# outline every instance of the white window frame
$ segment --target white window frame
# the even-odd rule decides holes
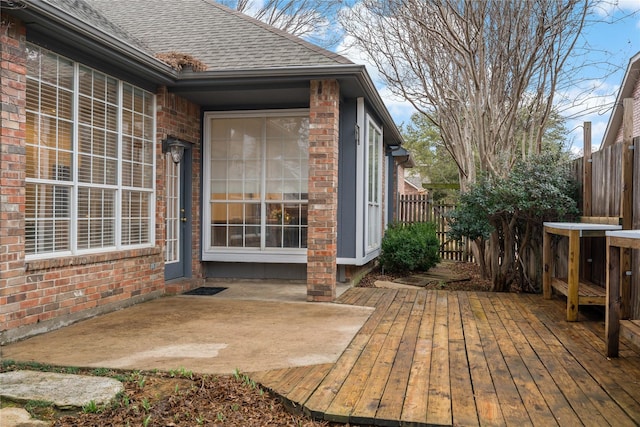
[[[165,265],[179,263],[182,258],[181,247],[182,235],[180,204],[180,194],[182,174],[181,170],[183,163],[177,163],[173,162],[172,153],[165,153],[165,202],[165,234],[164,257]]]
[[[94,184],[80,181],[78,176],[79,156],[79,90],[80,75],[79,71],[81,66],[106,76],[113,77],[99,70],[69,59],[52,51],[30,43],[29,47],[37,50],[42,54],[51,54],[73,63],[72,126],[71,136],[72,142],[72,177],[71,181],[60,182],[30,177],[25,178],[27,183],[36,185],[41,184],[68,186],[70,190],[70,203],[69,207],[71,214],[69,250],[63,251],[33,253],[24,255],[27,261],[34,260],[93,254],[152,247],[155,245],[156,201],[156,148],[155,138],[157,126],[156,121],[156,95],[116,78],[118,94],[117,104],[118,174],[116,185],[104,184]],[[151,187],[132,187],[124,185],[122,172],[123,154],[123,144],[122,113],[124,108],[123,103],[123,88],[125,83],[136,90],[144,92],[149,95],[152,106],[151,116],[152,130],[150,131],[151,139],[144,140],[152,144]],[[114,245],[84,249],[79,249],[77,232],[78,222],[78,191],[80,187],[115,190],[114,210],[115,214],[114,227]],[[122,244],[122,198],[125,191],[132,191],[147,194],[148,200],[148,242],[128,245]],[[28,79],[38,81],[34,76],[27,76]],[[42,112],[29,111],[38,114]]]
[[[211,211],[210,207],[211,181],[211,172],[210,168],[211,158],[211,119],[236,118],[277,117],[288,117],[292,116],[309,117],[309,109],[286,109],[282,110],[256,110],[221,112],[206,112],[204,116],[203,137],[203,210],[202,243],[202,261],[235,262],[289,263],[307,263],[307,248],[269,248],[265,249],[255,248],[216,247],[211,245]],[[263,169],[261,184],[264,188],[266,176]],[[263,151],[261,157],[264,161],[265,154]],[[263,211],[263,221],[265,216]]]
[[[364,226],[365,248],[365,255],[379,252],[381,244],[383,221],[383,202],[382,197],[383,193],[382,189],[383,185],[383,165],[384,153],[382,128],[373,120],[371,116],[367,115],[366,123],[365,156],[365,185],[364,189],[365,193],[365,221]],[[371,136],[370,131],[372,128],[378,140],[373,143],[377,149],[377,175],[373,178],[376,179],[375,196],[376,200],[371,200],[369,196],[370,176],[370,172],[372,165],[369,160],[370,150],[369,141]],[[371,209],[375,209],[377,212],[376,218],[371,218]]]

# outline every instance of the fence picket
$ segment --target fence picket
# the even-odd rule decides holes
[[[448,239],[447,234],[449,230],[449,223],[448,214],[455,209],[455,205],[451,204],[433,203],[426,194],[399,195],[396,221],[404,224],[408,224],[418,222],[434,222],[436,225],[436,230],[440,243],[440,255],[442,259],[449,260],[472,262],[473,258],[470,242],[465,238],[461,241],[452,240]]]

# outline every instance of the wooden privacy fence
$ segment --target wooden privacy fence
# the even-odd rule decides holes
[[[409,195],[399,195],[398,200],[398,207],[395,220],[401,223],[407,224],[419,222],[432,222],[436,224],[436,232],[440,242],[440,254],[441,258],[446,260],[465,261],[469,262],[473,261],[470,242],[465,238],[461,241],[449,239],[446,233],[450,230],[448,214],[455,209],[456,205],[450,204],[435,203],[425,194],[411,194]]]
[[[623,141],[608,145],[595,152],[591,151],[591,122],[585,122],[584,139],[584,156],[574,161],[574,175],[581,188],[580,208],[583,215],[598,218],[619,217],[624,229],[640,229],[640,148],[640,137],[632,138],[633,117],[625,117],[623,121]],[[579,273],[590,281],[604,287],[607,266],[605,260],[605,239],[596,239],[588,243],[589,256],[582,250],[580,264],[586,267]],[[628,301],[628,306],[624,307],[624,316],[640,320],[640,274],[633,274],[626,277],[624,301]],[[637,267],[640,263],[640,250],[627,251],[627,265],[623,270],[637,272]],[[564,244],[557,248],[564,257],[566,249]],[[634,111],[630,104],[624,110],[628,115]],[[566,265],[559,268],[561,274],[567,269]]]

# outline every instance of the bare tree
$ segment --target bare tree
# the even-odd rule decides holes
[[[266,0],[262,1],[252,0],[217,0],[217,2],[229,7],[296,36],[302,37],[328,48],[335,45],[341,39],[342,31],[336,30],[334,21],[328,19],[335,17],[344,0]]]
[[[541,151],[543,133],[553,108],[553,101],[560,74],[578,39],[590,7],[590,2],[582,0],[486,0],[482,1],[472,0],[363,0],[361,4],[344,12],[340,20],[354,46],[362,50],[373,62],[391,90],[410,101],[414,107],[439,127],[444,144],[458,165],[461,188],[465,191],[476,179],[478,169],[491,175],[504,176],[518,156]],[[522,113],[526,111],[526,133],[517,127],[523,123]]]

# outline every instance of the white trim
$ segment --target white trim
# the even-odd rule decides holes
[[[205,257],[203,252],[203,261],[232,262],[245,262],[268,263],[296,263],[300,264],[307,263],[307,254],[305,249],[303,254],[298,252],[296,253],[292,252],[286,253],[279,251],[275,253],[260,251],[261,252],[245,250],[230,250],[232,249],[221,252],[207,252]]]
[[[394,194],[397,194],[397,188],[390,188],[389,184],[390,180],[395,184],[395,182],[390,175],[390,169],[389,164],[391,163],[395,169],[395,162],[392,156],[386,156],[384,143],[381,148],[381,155],[383,166],[383,176],[382,176],[380,189],[381,193],[381,212],[383,219],[383,226],[380,237],[380,246],[385,231],[388,227],[389,205],[393,203]],[[384,135],[381,134],[381,139],[384,140]],[[381,133],[384,131],[381,128]]]
[[[378,153],[377,160],[378,164],[377,169],[379,175],[373,179],[379,180],[376,190],[377,207],[379,215],[384,215],[383,209],[382,190],[383,183],[382,176],[382,172],[384,165],[383,140],[382,129],[371,116],[367,114],[366,119],[366,131],[365,170],[365,184],[364,188],[365,194],[364,206],[365,204],[364,227],[364,240],[365,256],[378,249],[381,243],[383,218],[379,217],[375,218],[378,230],[377,237],[377,241],[372,244],[369,240],[370,235],[369,196],[369,173],[371,165],[369,163],[369,129],[371,125],[379,137],[372,142],[377,146]]]
[[[367,254],[366,256],[358,258],[345,258],[343,257],[337,258],[336,263],[343,265],[353,265],[360,266],[364,265],[373,260],[379,256],[381,252],[379,248]]]
[[[182,169],[184,162],[177,163],[173,162],[171,153],[166,153],[164,157],[165,167],[165,210],[164,221],[165,225],[164,254],[164,265],[181,263],[182,257],[182,231],[181,222],[182,212],[180,212],[181,200]],[[171,254],[172,258],[168,259],[168,252],[170,247],[172,250]],[[170,229],[172,234],[169,240],[169,233]]]
[[[359,134],[356,139],[360,142],[356,148],[356,205],[355,209],[356,221],[356,234],[355,238],[356,244],[356,260],[364,258],[364,224],[365,186],[365,149],[366,145],[365,134],[365,118],[364,97],[358,97],[357,102],[356,121],[358,125]]]
[[[122,243],[122,215],[122,203],[123,175],[123,123],[122,116],[123,118],[124,85],[122,81],[118,79],[117,84],[117,91],[118,89],[117,100],[118,104],[117,109],[117,124],[116,128],[118,137],[117,146],[118,146],[117,169],[118,171],[116,183],[116,195],[114,203],[114,208],[120,220],[115,221],[116,247]],[[150,241],[155,244],[155,239]],[[153,229],[155,229],[155,217]],[[154,168],[154,177],[156,172]]]
[[[152,183],[151,192],[152,194],[150,202],[150,218],[151,218],[149,234],[149,240],[152,245],[156,245],[156,222],[157,190],[157,175],[158,171],[157,156],[157,119],[157,102],[158,102],[156,94],[149,92],[151,94],[152,110],[152,148]]]
[[[72,135],[73,139],[72,146],[73,156],[72,163],[73,167],[72,176],[73,181],[72,190],[72,205],[70,218],[71,222],[70,227],[71,231],[70,236],[71,240],[70,245],[70,254],[61,256],[71,256],[78,252],[78,232],[76,224],[78,224],[78,214],[77,206],[79,205],[78,192],[79,155],[79,111],[77,99],[79,98],[80,86],[80,63],[74,62],[73,90],[72,113]],[[117,132],[120,132],[121,121],[118,116]],[[121,153],[121,148],[118,144],[118,153]],[[118,157],[118,170],[120,171],[119,165],[120,155]],[[120,105],[122,99],[118,98],[118,104]],[[115,224],[116,232],[119,225]],[[24,259],[30,259],[28,254]],[[116,185],[119,185],[119,176]],[[118,115],[121,113],[118,109]],[[113,209],[117,209],[116,205]]]

